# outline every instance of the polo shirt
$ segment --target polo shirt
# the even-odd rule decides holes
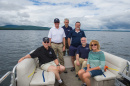
[[[72,27],[68,26],[66,29],[65,25],[61,27],[65,30],[64,31],[66,36],[65,39],[68,39],[68,35],[69,33],[72,29]]]
[[[53,49],[49,47],[48,50],[43,46],[42,46],[38,48],[34,51],[34,52],[29,55],[33,58],[39,57],[37,58],[39,58],[39,62],[40,64],[44,64],[55,60],[56,59],[58,58],[56,56]]]
[[[89,44],[85,44],[87,45],[84,47],[81,45],[78,46],[76,54],[79,54],[79,57],[84,59],[88,59],[88,55],[90,51],[89,46]]]
[[[64,28],[58,28],[58,29],[54,27],[50,29],[48,36],[48,38],[51,38],[51,42],[58,43],[59,43],[63,42],[63,38],[66,37],[65,33],[63,29]]]
[[[74,30],[76,29],[72,30],[71,30],[68,36],[68,38],[72,38],[71,45],[75,47],[79,47],[77,46],[81,45],[81,39],[82,37],[86,37],[84,31],[80,29],[80,31],[78,33]]]

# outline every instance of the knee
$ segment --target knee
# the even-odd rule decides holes
[[[78,76],[79,76],[83,73],[82,72],[80,69],[78,72]]]
[[[61,68],[61,71],[65,71],[65,67],[63,65]]]
[[[82,75],[83,79],[86,79],[88,77],[86,76],[88,75],[84,74]]]

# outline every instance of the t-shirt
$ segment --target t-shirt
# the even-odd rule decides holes
[[[87,59],[87,64],[91,64],[90,65],[91,68],[98,67],[98,65],[101,69],[103,73],[104,71],[105,61],[105,57],[103,52],[102,51],[96,52],[90,51],[89,54],[88,61]]]
[[[68,36],[68,38],[72,38],[72,40],[71,45],[75,47],[79,47],[77,46],[81,45],[81,39],[82,37],[86,37],[84,33],[85,32],[80,29],[80,31],[78,32],[75,31],[75,29],[73,30],[71,30]]]
[[[67,39],[68,39],[68,35],[69,33],[72,29],[72,27],[68,26],[66,29],[65,25],[61,27],[64,29],[66,37],[64,38]]]
[[[44,48],[46,47],[42,46],[38,48],[34,51],[34,52],[29,55],[33,58],[39,57],[37,58],[39,58],[39,62],[40,64],[44,64],[52,61],[58,58],[56,56],[53,49],[49,47],[48,50]]]
[[[87,45],[84,47],[81,45],[78,46],[76,54],[79,54],[79,57],[84,59],[88,59],[88,55],[90,50],[89,48],[89,44],[85,44]]]
[[[63,42],[63,38],[66,37],[65,33],[63,28],[58,28],[58,29],[54,27],[50,29],[48,36],[48,38],[51,38],[51,42],[58,43],[59,43]]]

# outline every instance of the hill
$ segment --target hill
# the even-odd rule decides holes
[[[4,26],[0,26],[0,30],[49,30],[51,28],[47,27],[42,27],[36,26],[32,26],[20,25],[22,26],[16,25],[8,25]]]

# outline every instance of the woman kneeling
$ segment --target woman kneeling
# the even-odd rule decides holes
[[[104,71],[105,62],[105,58],[104,54],[100,49],[100,45],[98,41],[96,40],[92,40],[89,45],[89,47],[91,51],[90,50],[87,62],[87,67],[85,67],[78,72],[78,75],[80,79],[84,82],[82,85],[83,86],[91,86],[90,79],[90,77],[93,77],[98,75],[102,75]]]

